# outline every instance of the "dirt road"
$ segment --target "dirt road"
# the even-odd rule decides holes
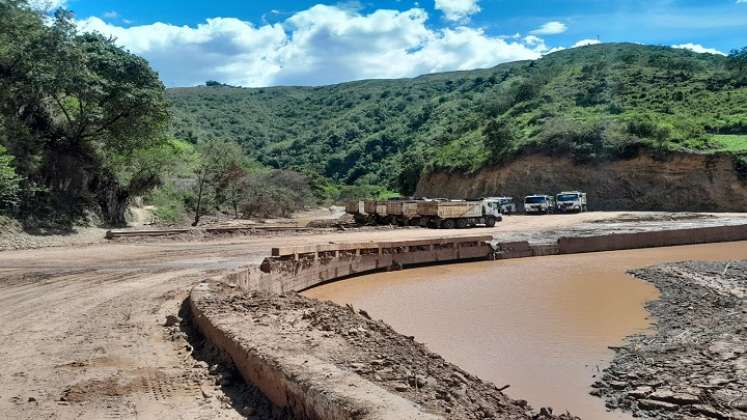
[[[183,334],[162,326],[168,315],[176,315],[191,285],[210,275],[260,260],[272,246],[348,241],[415,239],[457,234],[461,235],[490,234],[500,237],[523,233],[593,226],[593,222],[622,216],[615,213],[588,213],[577,215],[537,217],[510,217],[493,229],[476,229],[451,232],[421,229],[388,230],[274,237],[247,237],[197,242],[118,243],[0,252],[0,417],[13,419],[68,418],[95,419],[137,418],[141,419],[186,418],[240,418],[252,412],[252,407],[244,407],[245,402],[231,394],[231,386],[216,386],[206,364],[193,359]]]

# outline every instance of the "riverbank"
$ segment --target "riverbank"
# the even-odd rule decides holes
[[[262,292],[245,293],[216,285],[211,286],[212,293],[194,302],[211,322],[218,324],[236,342],[251,343],[251,354],[269,364],[280,367],[317,407],[325,405],[327,399],[362,418],[376,418],[376,410],[382,410],[390,418],[433,418],[474,419],[496,418],[507,419],[578,419],[569,414],[553,415],[551,409],[545,408],[535,411],[524,400],[514,400],[506,396],[498,386],[480,379],[432,352],[412,337],[399,334],[383,321],[373,319],[364,311],[326,301],[320,301],[292,293],[280,295]],[[264,375],[263,380],[269,384],[270,376]],[[369,399],[372,393],[378,396],[375,401]],[[420,413],[417,417],[412,417],[416,411]]]
[[[690,262],[661,265],[631,272],[637,277],[655,285],[661,291],[661,298],[646,304],[655,321],[654,333],[631,336],[622,347],[616,348],[616,356],[591,393],[603,397],[608,407],[627,410],[638,416],[659,419],[702,418],[747,419],[747,261],[737,262]]]

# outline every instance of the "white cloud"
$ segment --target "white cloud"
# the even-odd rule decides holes
[[[743,3],[747,4],[747,0],[737,0],[736,3],[739,4]]]
[[[284,22],[259,26],[233,18],[214,18],[194,27],[158,23],[125,28],[107,23],[99,18],[91,17],[78,22],[80,30],[101,32],[116,37],[117,43],[148,59],[168,86],[184,86],[200,84],[209,79],[242,86],[294,85],[318,85],[370,78],[390,78],[407,77],[434,72],[489,67],[503,62],[540,57],[547,49],[542,39],[535,36],[514,40],[488,35],[481,29],[461,27],[434,30],[427,26],[428,14],[418,7],[406,11],[378,10],[368,14],[333,6],[317,5],[292,15]]]
[[[572,47],[573,48],[581,47],[585,46],[596,45],[601,43],[601,41],[597,39],[584,39],[575,43]]]
[[[538,28],[530,32],[531,34],[536,35],[553,35],[563,33],[567,31],[567,25],[561,22],[557,21],[551,21],[544,24]]]
[[[58,8],[66,6],[67,0],[30,0],[29,5],[34,9],[42,11],[49,12],[58,9]]]
[[[689,50],[698,53],[706,53],[720,55],[727,55],[717,49],[707,48],[699,44],[689,43],[684,44],[672,45],[673,48]],[[747,0],[742,1],[747,2]]]
[[[104,18],[111,19],[115,19],[120,16],[119,15],[118,12],[114,11],[110,11],[106,12],[102,15]]]
[[[467,21],[471,15],[477,13],[481,10],[478,4],[478,0],[435,0],[435,4],[434,8],[443,12],[446,19],[453,21]]]

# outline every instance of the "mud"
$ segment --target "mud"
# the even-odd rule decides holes
[[[625,409],[640,417],[664,419],[698,418],[747,419],[747,262],[689,262],[661,265],[631,272],[637,277],[653,284],[661,291],[661,298],[646,305],[656,321],[654,335],[636,335],[627,340],[624,346],[617,348],[614,360],[592,392],[604,398],[608,407]]]

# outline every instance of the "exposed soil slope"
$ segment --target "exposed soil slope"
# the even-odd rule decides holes
[[[577,165],[569,158],[534,155],[525,156],[500,167],[487,168],[472,174],[437,172],[424,176],[418,184],[417,194],[422,196],[458,198],[507,195],[519,198],[529,194],[555,192],[566,190],[581,190],[588,193],[590,208],[596,210],[618,210],[703,211],[743,211],[747,206],[747,183],[738,177],[732,156],[724,155],[675,154],[664,160],[658,160],[648,153],[631,159],[593,164]]]

